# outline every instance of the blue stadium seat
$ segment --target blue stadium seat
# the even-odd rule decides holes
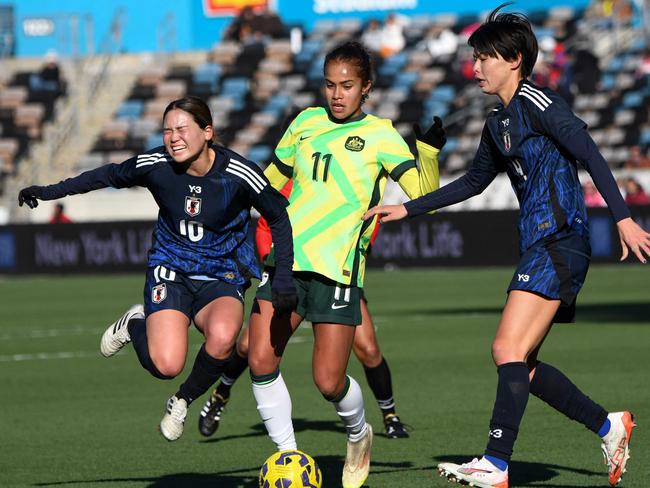
[[[436,101],[445,102],[449,103],[453,101],[456,95],[456,90],[454,86],[450,85],[440,85],[433,89],[429,97],[429,100]]]
[[[419,72],[415,71],[408,71],[404,72],[400,72],[396,77],[393,82],[392,87],[395,88],[410,88],[419,78]]]
[[[249,79],[245,77],[231,77],[233,78],[228,78],[223,81],[221,89],[221,93],[224,95],[239,96],[243,96],[247,93],[249,89],[250,83]]]
[[[260,165],[265,165],[269,160],[271,156],[272,150],[270,146],[266,145],[254,145],[249,149],[248,153],[247,158],[254,162],[258,163]]]
[[[134,120],[139,119],[142,114],[144,107],[143,101],[139,100],[131,99],[123,102],[116,112],[115,118],[120,119]]]
[[[193,74],[193,82],[197,84],[204,84],[209,85],[212,93],[216,93],[218,88],[218,84],[222,73],[222,69],[220,65],[216,63],[207,62],[202,64],[197,67]]]
[[[635,108],[640,106],[643,102],[643,93],[636,91],[626,93],[623,97],[622,104],[623,108]]]
[[[145,147],[146,150],[159,146],[163,145],[163,134],[160,132],[155,132],[148,136],[146,140]]]
[[[408,59],[406,52],[402,51],[391,56],[385,59],[381,65],[379,69],[379,74],[382,76],[392,76],[397,74],[400,69],[405,65]]]
[[[279,113],[283,111],[287,107],[291,104],[291,100],[288,94],[283,93],[279,93],[271,97],[266,104],[263,111],[268,112],[272,112]]]

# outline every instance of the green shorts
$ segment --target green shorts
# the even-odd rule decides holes
[[[361,312],[360,307],[361,289],[357,287],[338,283],[319,274],[311,272],[293,272],[293,280],[298,294],[298,303],[296,312],[306,320],[316,323],[331,323],[355,326],[361,324]],[[271,284],[274,268],[266,267],[256,293],[256,299],[271,301]]]

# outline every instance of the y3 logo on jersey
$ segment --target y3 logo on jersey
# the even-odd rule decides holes
[[[202,189],[201,186],[195,185],[188,185],[189,187],[190,192],[196,194],[201,194]]]
[[[518,281],[523,282],[529,282],[530,278],[530,276],[526,274],[524,274],[518,273]]]

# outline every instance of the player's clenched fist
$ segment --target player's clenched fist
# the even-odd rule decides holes
[[[19,192],[18,196],[18,200],[19,206],[23,206],[24,203],[32,209],[38,206],[38,199],[42,199],[42,186],[33,185],[23,189]]]

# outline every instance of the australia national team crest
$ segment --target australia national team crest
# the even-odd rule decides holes
[[[201,198],[190,196],[186,196],[185,203],[185,211],[189,216],[193,217],[199,214],[201,210]]]
[[[351,136],[346,139],[345,148],[350,151],[359,152],[363,150],[365,146],[365,140],[357,136]]]
[[[152,288],[152,293],[151,298],[152,302],[158,304],[165,300],[167,295],[167,291],[165,282],[157,285]]]
[[[511,148],[511,136],[510,131],[504,131],[502,135],[503,135],[504,148],[506,152],[509,152]]]

